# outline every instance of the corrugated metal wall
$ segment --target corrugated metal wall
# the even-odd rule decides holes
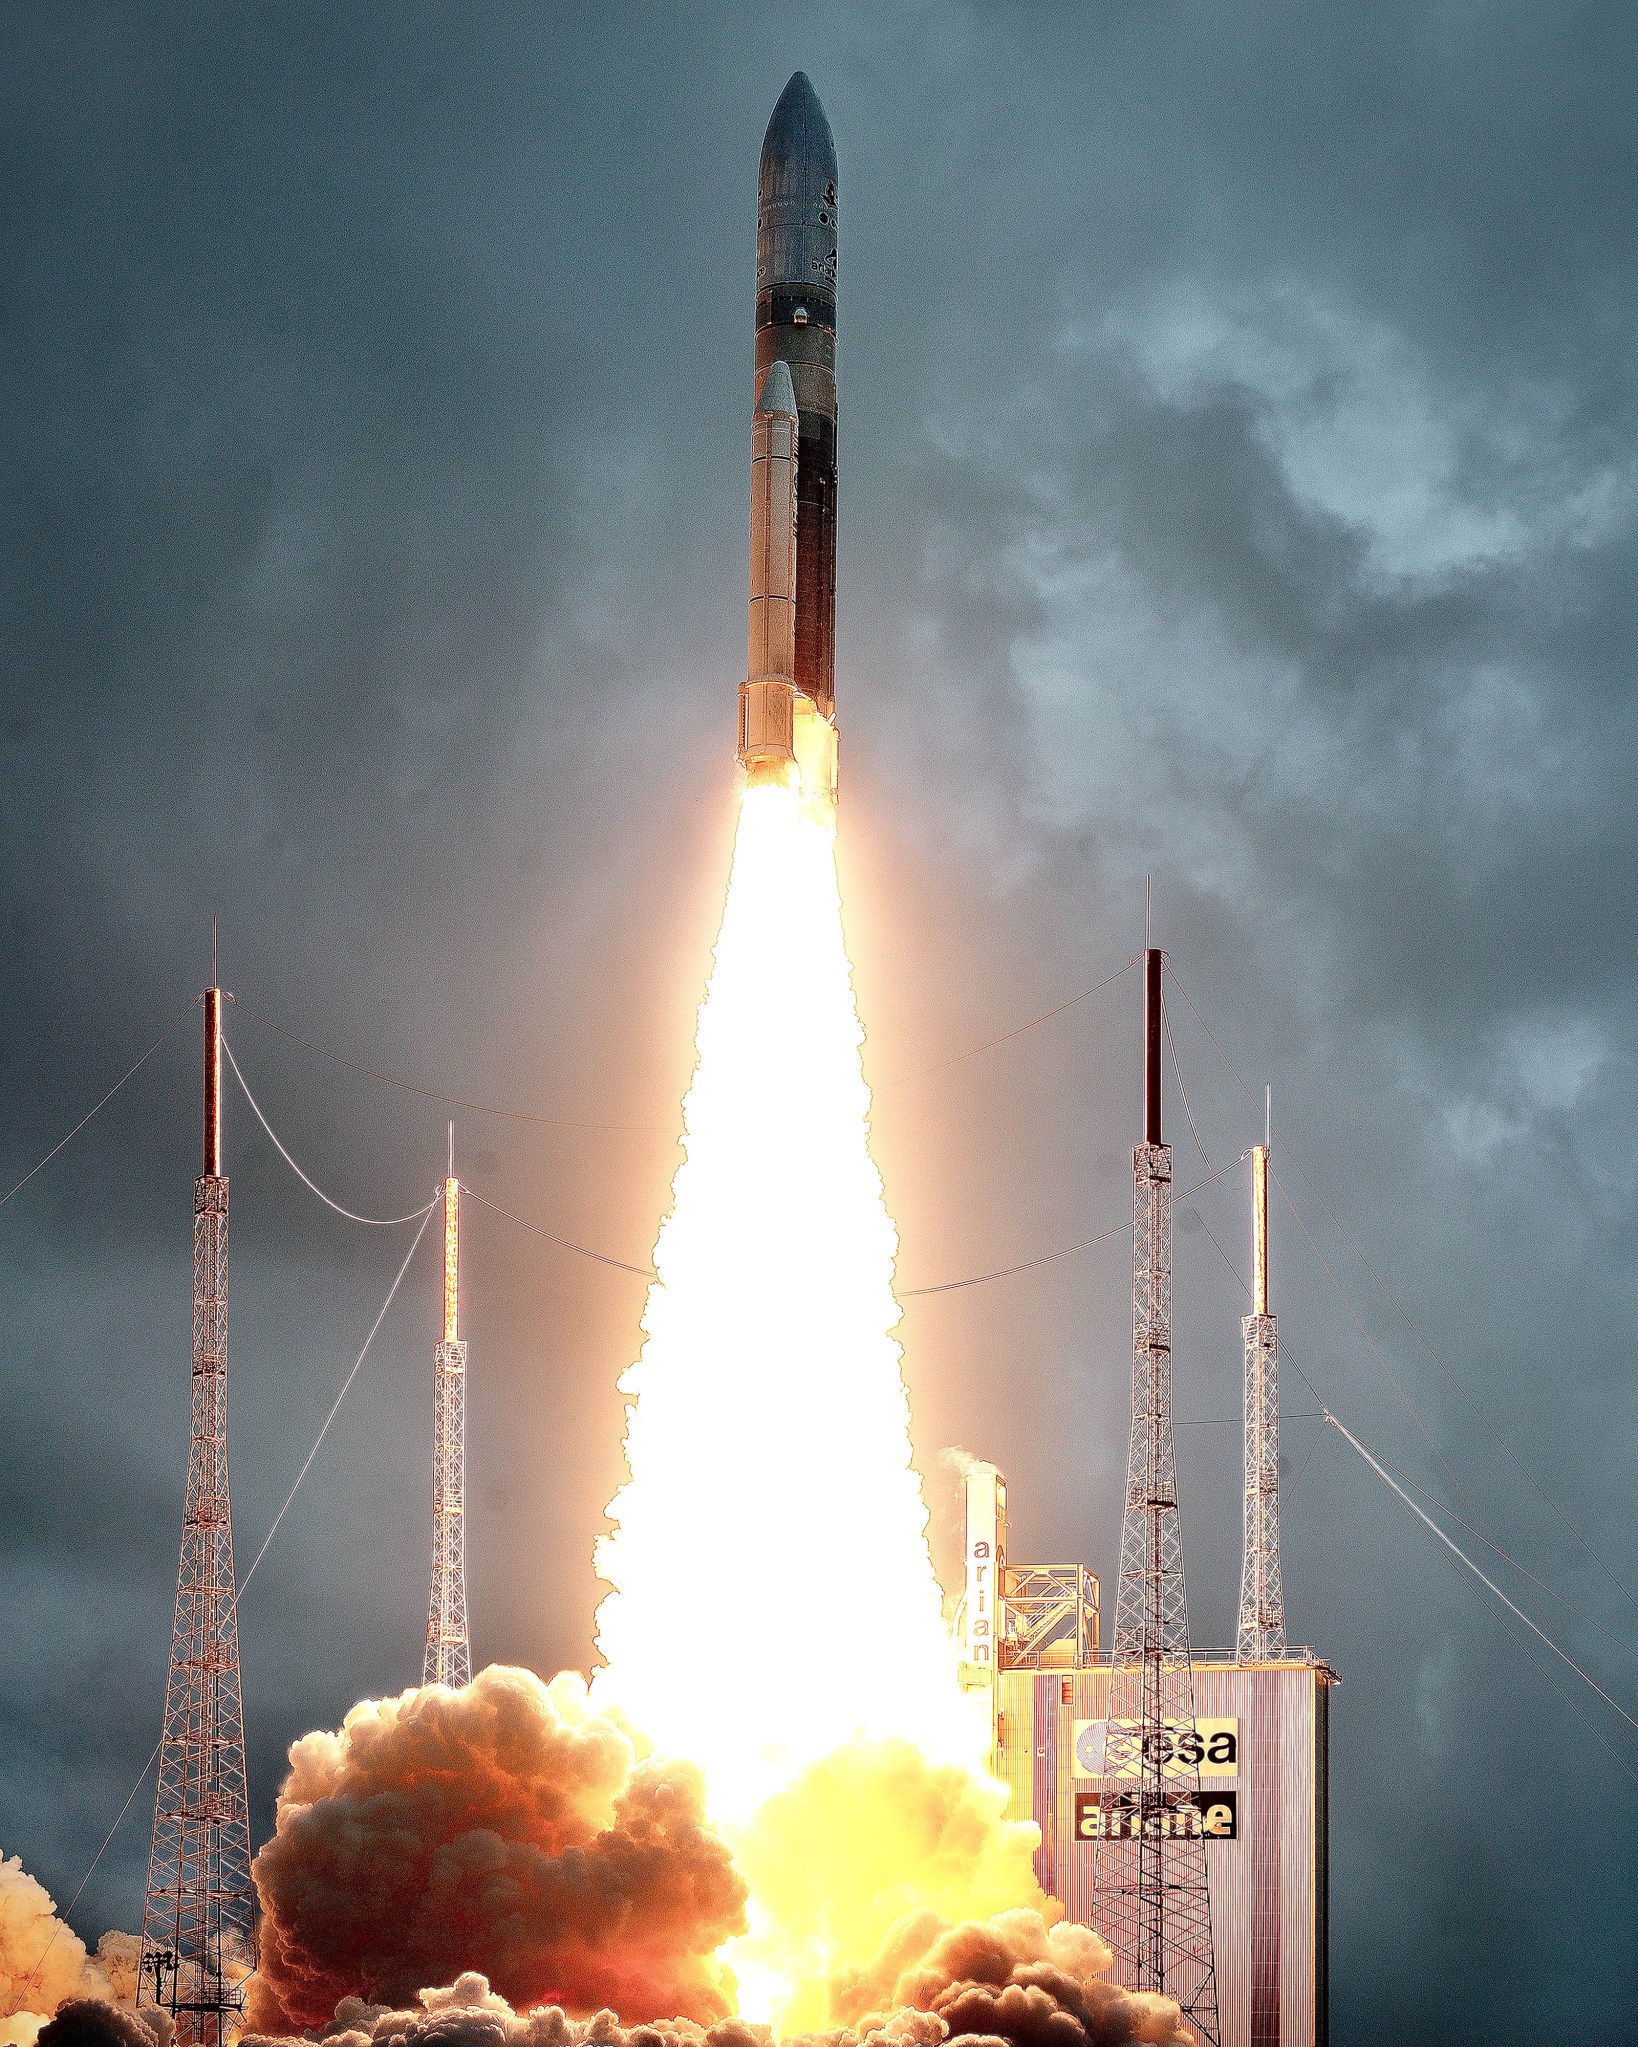
[[[1327,1694],[1334,1675],[1321,1663],[1249,1667],[1214,1662],[1195,1666],[1196,1714],[1239,1721],[1238,1773],[1218,1781],[1238,1789],[1237,1839],[1207,1843],[1222,2047],[1326,2047],[1327,1819]],[[1013,1816],[1034,1819],[1043,1830],[1037,1868],[1043,1887],[1062,1901],[1069,1918],[1097,1926],[1092,1880],[1094,1846],[1075,1835],[1075,1793],[1096,1793],[1100,1779],[1075,1775],[1074,1723],[1106,1718],[1110,1672],[1101,1666],[1077,1671],[1001,1672],[996,1679],[997,1770],[1010,1789]]]

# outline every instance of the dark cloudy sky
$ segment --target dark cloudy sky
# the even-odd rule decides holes
[[[1636,1588],[1634,782],[1636,17],[1617,4],[682,6],[54,5],[11,6],[1,27],[2,1186],[29,1167],[206,981],[214,912],[245,1070],[297,1154],[343,1200],[391,1214],[424,1198],[442,1165],[442,1111],[297,1050],[248,1013],[431,1088],[626,1130],[460,1119],[457,1165],[479,1190],[550,1228],[639,1263],[653,1242],[726,858],[743,619],[755,174],[763,122],[790,70],[807,68],[831,113],[842,169],[841,702],[846,895],[884,1171],[910,1287],[1011,1264],[1118,1223],[1128,1208],[1136,1035],[1133,978],[984,1055],[905,1081],[1088,988],[1141,943],[1144,880],[1183,985],[1438,1356],[1619,1579]],[[1292,1419],[1284,1548],[1291,1629],[1334,1661],[1333,1965],[1340,2040],[1638,2039],[1630,2000],[1638,1748],[1561,1666],[1552,1680],[1332,1431]],[[190,1020],[80,1139],[0,1212],[6,1625],[0,1639],[0,1845],[68,1896],[159,1730],[185,1441],[196,1042]],[[476,1214],[470,1226],[472,1589],[476,1652],[549,1670],[588,1657],[592,1539],[619,1472],[617,1375],[636,1345],[642,1286]],[[259,1836],[290,1738],[418,1675],[424,1609],[433,1266],[422,1260],[244,1604],[241,1640]],[[942,1553],[954,1527],[948,1444],[1008,1469],[1020,1552],[1113,1569],[1128,1394],[1126,1257],[1118,1240],[1011,1280],[907,1305],[907,1366]],[[1495,1567],[1513,1592],[1632,1711],[1635,1610],[1477,1421],[1287,1165],[1281,1172],[1355,1310],[1475,1504],[1463,1503],[1284,1208],[1274,1224],[1287,1408],[1312,1412],[1298,1364],[1360,1435],[1586,1613]],[[402,1249],[317,1208],[233,1100],[233,1486],[241,1559],[253,1554],[378,1306]],[[1194,1638],[1232,1636],[1239,1525],[1239,1294],[1193,1215],[1179,1214],[1177,1378]],[[1218,1165],[1259,1123],[1180,1001],[1173,1027],[1201,1140]],[[136,1924],[147,1849],[144,1792],[83,1897],[81,1928]],[[1239,1259],[1244,1197],[1237,1179],[1199,1196],[1199,1215]],[[1172,1095],[1180,1184],[1204,1174]]]

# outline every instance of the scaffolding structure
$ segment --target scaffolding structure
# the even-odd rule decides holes
[[[250,1875],[250,1847],[227,1450],[228,1181],[221,1171],[220,1111],[221,991],[213,986],[204,993],[204,1169],[195,1184],[190,1456],[138,1978],[138,2006],[162,2007],[173,2016],[179,2047],[228,2047],[242,2023],[247,1984],[256,1962],[255,1900]]]
[[[1251,1313],[1243,1318],[1245,1382],[1244,1405],[1244,1556],[1236,1658],[1243,1664],[1282,1660],[1287,1652],[1280,1569],[1278,1526],[1279,1423],[1276,1319],[1269,1310],[1268,1271],[1268,1144],[1252,1149],[1253,1284]]]
[[[995,1668],[1013,1670],[1038,1670],[1062,1667],[1081,1668],[1093,1662],[1099,1645],[1099,1587],[1096,1575],[1087,1566],[1002,1566]]]
[[[1170,1348],[1172,1153],[1161,1137],[1161,951],[1145,949],[1145,1141],[1134,1149],[1132,1425],[1093,1881],[1100,1929],[1115,1952],[1115,1976],[1125,1987],[1168,1995],[1206,2047],[1217,2047],[1220,2039],[1205,1844],[1200,1827],[1200,1784],[1182,1542],[1171,1419]]]
[[[458,1335],[458,1273],[459,1185],[453,1174],[452,1165],[444,1186],[443,1335],[434,1352],[435,1430],[433,1468],[433,1530],[429,1604],[422,1683],[464,1687],[471,1679],[464,1555],[465,1405],[467,1344]]]

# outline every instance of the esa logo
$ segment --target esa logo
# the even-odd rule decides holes
[[[1180,1732],[1170,1725],[1150,1737],[1151,1760],[1162,1769],[1175,1762],[1209,1777],[1235,1777],[1238,1773],[1238,1718],[1197,1717],[1192,1727]],[[1074,1773],[1085,1778],[1105,1775],[1107,1720],[1074,1722]],[[1136,1753],[1129,1745],[1115,1774],[1125,1779],[1140,1775]]]

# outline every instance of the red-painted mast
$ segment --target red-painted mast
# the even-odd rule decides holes
[[[137,2003],[170,2011],[181,2047],[228,2047],[242,2025],[246,1987],[256,1961],[255,1904],[249,1869],[250,1846],[227,1452],[228,1180],[221,1172],[221,989],[215,985],[213,932],[213,985],[204,992],[204,1167],[195,1184],[192,1374],[190,1456],[143,1928]]]

